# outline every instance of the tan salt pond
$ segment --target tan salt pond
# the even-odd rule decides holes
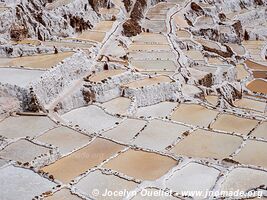
[[[256,188],[262,185],[265,185],[267,181],[267,173],[259,170],[256,170],[248,168],[235,168],[227,175],[226,179],[222,184],[221,191],[238,191],[236,190],[242,191],[246,191],[250,189]]]
[[[195,26],[202,26],[213,25],[214,23],[213,18],[209,16],[201,16],[198,18],[197,19],[194,25]]]
[[[220,46],[216,43],[210,40],[200,39],[196,39],[197,42],[204,46],[208,46],[207,47],[219,50],[221,50]]]
[[[56,124],[47,117],[27,116],[22,116],[18,117],[10,117],[1,122],[0,123],[0,135],[4,136],[8,138],[16,138],[29,136],[32,137],[39,135],[46,131],[56,126]]]
[[[252,133],[252,137],[253,136],[261,138],[265,138],[263,139],[267,140],[267,130],[266,132],[267,128],[267,122],[265,122],[261,123]]]
[[[191,38],[191,33],[185,30],[180,30],[176,31],[176,34],[179,39],[184,38]]]
[[[266,102],[262,102],[246,98],[243,98],[239,100],[236,100],[234,103],[235,106],[242,108],[251,109],[256,110],[260,112],[264,112],[266,107]]]
[[[141,33],[141,34],[132,38],[134,43],[149,44],[168,44],[169,46],[169,41],[168,43],[167,37],[162,34],[156,33]]]
[[[211,104],[215,106],[217,105],[219,98],[218,100],[218,96],[213,95],[209,95],[204,98]]]
[[[188,136],[181,140],[171,151],[176,154],[179,155],[184,155],[190,157],[198,157],[222,159],[227,157],[236,151],[241,144],[242,142],[242,138],[240,137],[217,133],[200,129],[195,131]]]
[[[195,163],[189,163],[189,164],[182,168],[182,169],[175,171],[171,177],[166,181],[166,187],[170,189],[175,192],[177,192],[180,194],[184,191],[203,191],[210,190],[213,185],[214,185],[219,174],[219,171],[211,167],[210,167]],[[195,198],[200,198],[196,196],[195,196]]]
[[[165,20],[152,20],[144,19],[142,25],[142,26],[145,30],[149,29],[150,32],[157,33],[162,33],[167,31],[167,29],[166,25]]]
[[[222,65],[225,63],[221,62],[223,61],[216,57],[209,57],[208,59],[208,63],[212,65]]]
[[[174,15],[173,19],[174,19],[175,24],[182,28],[185,28],[189,26],[183,15],[179,14],[181,13],[176,13],[178,14]]]
[[[147,18],[151,20],[165,20],[166,18],[166,14],[159,14],[149,13],[146,15],[146,19]]]
[[[134,44],[130,45],[129,50],[128,48],[129,52],[135,52],[142,51],[140,52],[147,51],[171,51],[171,47],[169,45],[165,44],[155,44],[157,45],[153,44],[142,44],[132,43]]]
[[[175,58],[175,54],[172,52],[167,51],[164,51],[160,52],[130,52],[129,57],[130,60],[161,60],[174,60]]]
[[[204,57],[202,53],[200,52],[202,51],[193,50],[189,50],[187,51],[183,51],[186,55],[188,57],[192,60],[204,60]]]
[[[95,82],[99,82],[103,80],[108,78],[109,77],[115,76],[121,74],[127,70],[105,70],[100,72],[99,72],[92,75],[89,79],[90,81]]]
[[[241,80],[249,76],[250,75],[248,71],[246,70],[242,64],[237,64],[239,65],[236,65],[237,76],[237,80]]]
[[[169,102],[163,102],[153,105],[144,107],[140,107],[138,108],[136,114],[135,112],[135,116],[142,117],[140,116],[149,117],[163,117],[161,118],[168,116],[172,111],[178,104],[179,103]]]
[[[176,66],[174,62],[170,60],[148,60],[150,61],[142,60],[132,60],[131,63],[133,66],[143,71],[165,71],[163,70],[170,71],[175,71],[177,67]]]
[[[120,10],[116,8],[100,8],[102,7],[98,8],[99,10],[98,14],[99,13],[101,15],[112,15],[117,16],[119,14]]]
[[[64,120],[69,122],[74,125],[77,125],[81,128],[85,129],[90,133],[97,132],[103,129],[111,128],[111,127],[115,126],[116,123],[121,121],[122,119],[113,116],[108,114],[105,112],[100,108],[94,105],[90,105],[86,107],[82,107],[71,111],[61,116]]]
[[[237,54],[241,56],[245,54],[246,52],[245,48],[241,45],[239,45],[235,43],[226,43],[227,46],[231,46],[229,47]]]
[[[172,144],[179,137],[185,132],[189,130],[191,128],[181,125],[167,122],[159,120],[152,120],[145,128],[137,137],[134,141],[133,144],[145,148],[162,151],[168,146]]]
[[[132,82],[128,84],[124,85],[125,87],[134,88],[138,88],[151,85],[156,85],[162,83],[170,83],[172,81],[169,77],[165,76],[155,76],[157,77],[148,78]]]
[[[49,131],[37,138],[37,140],[42,142],[44,143],[51,144],[59,148],[59,151],[63,154],[69,153],[70,152],[81,147],[82,146],[88,144],[91,139],[91,138],[80,133],[69,128],[65,127],[59,127]]]
[[[49,173],[53,175],[56,179],[66,183],[93,167],[98,165],[106,159],[107,159],[111,156],[124,148],[124,146],[115,143],[107,140],[97,138],[93,142],[79,150],[65,157],[46,167],[42,168],[42,170]]]
[[[44,41],[41,43],[45,46],[50,46],[54,47],[54,46],[58,48],[63,47],[75,48],[88,49],[92,47],[95,43],[91,42],[80,42],[68,41],[70,42],[63,40],[59,40],[61,41]]]
[[[92,198],[96,198],[92,195],[96,188],[99,192],[98,200],[114,199],[123,199],[121,198],[128,196],[117,196],[113,195],[109,197],[106,197],[102,194],[105,194],[106,190],[111,191],[121,191],[125,190],[129,192],[130,191],[134,189],[138,184],[132,181],[129,181],[118,177],[114,175],[109,175],[101,173],[101,171],[97,170],[92,172],[91,172],[86,176],[79,181],[75,186],[79,191],[83,193],[87,196]]]
[[[102,104],[101,106],[105,108],[105,110],[106,110],[111,113],[122,114],[120,115],[126,114],[129,107],[131,103],[131,99],[122,97],[117,97],[119,98],[116,98]]]
[[[44,154],[48,154],[50,149],[42,146],[40,146],[26,140],[20,140],[16,142],[11,144],[6,147],[1,151],[0,152],[0,157],[1,157],[7,160],[11,160],[18,161],[24,163],[32,161],[37,157]]]
[[[248,83],[247,84],[246,86],[250,91],[258,93],[263,93],[261,94],[267,95],[267,81],[260,79],[255,79],[253,80]]]
[[[64,188],[62,189],[59,191],[58,191],[51,196],[44,198],[46,200],[83,200],[76,195],[71,193],[69,189]]]
[[[64,53],[52,54],[48,54],[28,56],[23,57],[11,58],[0,58],[0,66],[21,66],[31,68],[47,69],[52,67],[59,63],[61,61],[68,57],[72,56],[75,53],[73,52],[62,52]]]
[[[233,115],[225,114],[220,114],[218,118],[211,126],[213,128],[217,130],[222,130],[222,131],[239,133],[245,135],[247,135],[258,123],[258,121],[239,117]]]
[[[124,121],[116,127],[101,134],[103,135],[114,140],[126,143],[129,143],[137,133],[139,133],[146,123],[146,121],[134,119],[130,119],[130,118]]]
[[[259,141],[247,140],[245,145],[238,154],[234,156],[234,160],[235,160],[243,164],[255,165],[256,166],[261,166],[265,168],[267,168],[267,155],[266,157],[267,151],[267,143],[265,142]]]
[[[93,28],[94,31],[105,32],[109,31],[112,27],[114,22],[115,21],[100,21],[100,22],[96,24]]]
[[[131,149],[121,154],[104,165],[105,168],[109,168],[117,171],[132,177],[142,180],[154,180],[159,178],[166,173],[173,167],[177,165],[177,161],[174,160],[168,157],[153,153],[141,151],[137,151]]]
[[[206,127],[214,120],[218,113],[217,111],[211,110],[199,105],[191,104],[181,104],[174,112],[172,115],[171,119],[175,121],[182,122],[188,124],[202,127]]]
[[[104,32],[94,31],[90,30],[86,30],[77,37],[75,38],[71,38],[73,39],[84,40],[86,41],[101,42],[103,41],[106,35],[106,33]]]

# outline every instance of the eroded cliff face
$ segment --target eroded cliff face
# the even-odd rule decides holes
[[[46,0],[41,1],[23,0],[12,6],[15,6],[15,9],[9,9],[0,14],[0,18],[4,19],[6,20],[1,20],[2,24],[0,24],[1,30],[2,28],[1,34],[2,38],[17,40],[20,40],[24,38],[35,38],[40,40],[44,40],[61,37],[65,37],[73,35],[77,32],[92,28],[99,19],[99,17],[96,12],[92,8],[90,3],[86,0],[75,0],[71,2],[63,7],[53,3]],[[101,4],[93,4],[95,9]]]

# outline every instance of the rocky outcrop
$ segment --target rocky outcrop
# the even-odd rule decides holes
[[[128,19],[123,25],[123,30],[122,34],[126,36],[126,37],[130,37],[135,36],[141,33],[142,31],[142,29],[137,20],[132,19]]]

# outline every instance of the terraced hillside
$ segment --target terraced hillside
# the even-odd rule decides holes
[[[255,199],[259,196],[263,199],[267,199],[267,18],[267,0],[43,0],[39,1],[27,0],[0,0],[0,199],[7,200],[43,199],[47,200],[118,199]]]

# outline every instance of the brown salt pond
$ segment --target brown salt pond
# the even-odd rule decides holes
[[[103,80],[108,78],[109,77],[115,76],[121,74],[125,72],[127,70],[103,70],[105,71],[98,72],[94,74],[91,76],[90,76],[89,80],[93,82],[99,82]]]
[[[246,87],[251,91],[254,92],[259,93],[263,93],[261,94],[267,95],[267,81],[260,79],[255,79],[247,83]]]
[[[132,82],[128,84],[124,85],[125,87],[134,88],[138,88],[152,85],[156,85],[162,83],[169,83],[173,80],[171,79],[167,76],[155,76],[157,77],[148,78]]]
[[[46,197],[46,198],[43,199],[45,200],[82,200],[81,198],[76,195],[71,193],[69,189],[65,188],[61,189],[60,191],[58,191],[51,196]]]
[[[180,30],[176,31],[176,34],[179,39],[188,38],[186,39],[191,38],[191,33],[185,30]]]
[[[126,114],[129,107],[131,103],[131,99],[122,97],[117,97],[119,98],[116,98],[102,104],[101,103],[102,108],[103,106],[107,112],[112,113],[124,115]]]
[[[128,143],[133,139],[135,135],[137,135],[146,124],[147,122],[143,120],[131,119],[129,118],[124,121],[116,127],[103,133],[102,134],[102,135],[120,142],[127,143]]]
[[[219,171],[211,167],[206,166],[201,164],[193,163],[189,163],[189,164],[182,168],[182,169],[175,171],[172,175],[166,182],[167,189],[168,188],[172,190],[172,191],[177,192],[180,194],[184,191],[203,191],[210,190],[215,183],[217,178],[219,174]],[[196,196],[195,196],[195,198],[200,198]]]
[[[179,142],[178,141],[177,145],[170,151],[178,155],[184,155],[190,157],[211,158],[222,159],[227,157],[236,151],[243,141],[241,137],[233,136],[200,129],[198,129],[183,139]]]
[[[121,199],[124,197],[120,196],[116,196],[106,197],[101,194],[105,194],[106,190],[111,191],[124,191],[122,190],[130,191],[137,187],[138,184],[132,181],[129,181],[125,179],[119,178],[118,176],[105,174],[98,170],[95,171],[91,172],[79,181],[75,186],[77,189],[88,197],[95,198],[95,197],[91,195],[94,194],[93,191],[98,190],[100,195],[97,199],[101,200],[108,199]]]
[[[188,124],[196,126],[205,127],[206,127],[214,120],[218,113],[217,111],[211,110],[199,105],[193,104],[181,104],[174,112],[172,115],[171,119],[178,122],[182,122]]]
[[[159,117],[163,118],[169,115],[172,111],[178,104],[179,103],[171,102],[163,102],[153,105],[144,107],[140,107],[138,108],[136,114],[135,112],[135,116],[139,117],[143,116],[144,117]]]
[[[32,45],[36,46],[41,45],[41,41],[32,39],[26,39],[16,42],[17,44]]]
[[[0,66],[22,66],[28,68],[48,69],[57,64],[61,61],[68,57],[72,56],[75,53],[73,52],[62,52],[64,53],[53,54],[49,54],[37,55],[21,57],[13,58],[0,58]]]
[[[144,71],[175,71],[177,67],[176,66],[174,62],[170,60],[148,60],[150,61],[144,60],[132,60],[131,63],[133,66],[139,70]]]
[[[118,144],[107,140],[97,138],[93,142],[79,150],[61,159],[50,165],[43,168],[42,170],[54,176],[56,179],[66,183],[70,182],[72,179],[78,176],[93,167],[98,165],[106,159],[107,159],[111,156],[124,148],[124,146]]]
[[[260,138],[265,138],[263,139],[267,140],[267,130],[266,132],[267,128],[267,122],[265,122],[261,123],[252,133],[251,136],[254,136]]]
[[[91,138],[80,133],[69,128],[65,127],[59,127],[49,131],[37,138],[37,140],[42,142],[44,143],[51,144],[59,148],[59,150],[63,155],[68,153],[85,145],[91,140]]]
[[[218,130],[220,130],[232,133],[232,132],[239,133],[245,135],[246,135],[254,128],[255,128],[258,123],[258,121],[239,117],[233,115],[225,114],[220,114],[218,118],[211,126],[211,128]]]
[[[35,158],[39,156],[44,154],[48,154],[50,149],[42,146],[37,145],[27,140],[20,140],[16,142],[9,145],[2,150],[0,152],[0,157],[5,158],[3,159],[17,161],[24,163],[33,161]]]
[[[245,145],[238,154],[233,157],[233,159],[243,164],[246,164],[258,166],[263,166],[261,167],[267,168],[267,155],[266,157],[267,151],[267,144],[266,142],[250,140],[247,140]]]
[[[238,191],[236,190],[243,191],[247,191],[250,189],[256,188],[262,185],[265,185],[267,181],[267,173],[260,170],[256,170],[248,168],[235,168],[228,174],[221,187],[221,191]]]
[[[109,168],[122,173],[129,176],[142,180],[154,180],[159,178],[169,171],[171,168],[177,165],[177,161],[176,161],[171,158],[154,153],[147,152],[134,150],[131,149],[121,154],[104,165],[105,168]]]
[[[234,102],[234,105],[241,108],[252,109],[260,112],[264,112],[266,107],[266,102],[257,101],[252,99],[245,98],[241,98],[243,99],[237,100]]]
[[[47,130],[52,129],[50,128],[56,127],[56,124],[51,120],[47,117],[27,116],[22,116],[18,117],[10,117],[1,122],[0,123],[0,135],[4,136],[8,138],[15,138],[24,137],[28,136],[33,137],[41,134]]]
[[[170,145],[179,137],[185,132],[189,130],[190,128],[185,126],[173,123],[166,122],[161,120],[153,120],[149,122],[149,123],[145,128],[137,137],[134,141],[133,144],[134,144],[143,148],[153,149],[154,150],[163,151],[166,147]]]
[[[251,60],[247,60],[244,62],[247,66],[247,67],[253,70],[260,70],[267,71],[267,66],[260,64]]]

